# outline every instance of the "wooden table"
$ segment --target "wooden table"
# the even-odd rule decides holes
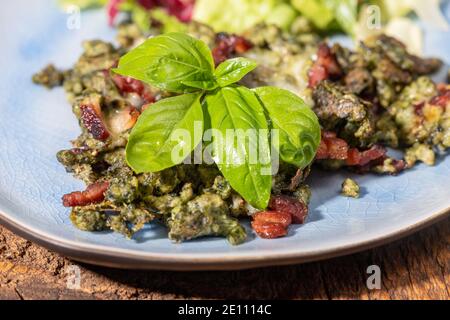
[[[392,244],[357,254],[326,261],[292,266],[228,272],[196,272],[136,271],[117,270],[78,264],[20,238],[0,226],[0,299],[171,299],[176,298],[241,299],[245,298],[272,299],[450,299],[450,218],[414,235]],[[369,290],[366,285],[367,269],[371,265],[378,265],[381,270],[381,290]],[[74,280],[68,280],[68,276],[73,276],[73,270],[79,270],[81,274],[80,289],[73,289]]]

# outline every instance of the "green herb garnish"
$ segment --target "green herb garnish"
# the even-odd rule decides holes
[[[254,207],[261,209],[266,208],[270,198],[272,183],[270,172],[272,167],[271,158],[271,141],[284,161],[303,169],[312,162],[320,141],[320,126],[316,115],[300,98],[286,90],[273,87],[264,87],[251,90],[236,83],[258,66],[254,62],[244,58],[238,58],[227,60],[215,68],[211,52],[205,43],[183,33],[168,33],[150,39],[121,58],[118,68],[112,70],[119,74],[137,79],[164,90],[182,95],[161,100],[145,110],[131,132],[126,150],[126,159],[131,168],[138,173],[147,172],[156,172],[182,163],[202,141],[202,135],[194,134],[198,127],[203,134],[208,128],[220,133],[224,138],[230,130],[236,133],[231,142],[217,137],[213,133],[211,146],[213,158],[223,175],[237,192]],[[269,132],[272,128],[279,131],[279,142],[272,141]],[[245,134],[255,129],[258,133],[258,137]],[[178,156],[173,156],[176,149]],[[255,162],[254,154],[258,155]]]
[[[129,76],[147,83],[166,91],[177,93],[183,93],[199,91],[199,89],[207,89],[211,90],[217,87],[214,75],[214,63],[212,55],[207,45],[203,42],[195,39],[183,33],[169,33],[149,39],[139,46],[121,58],[118,68],[113,71],[124,76]]]

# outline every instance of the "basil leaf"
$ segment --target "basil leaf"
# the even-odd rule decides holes
[[[215,81],[213,73],[214,69],[214,64],[211,52],[205,43],[186,34],[182,33],[167,33],[147,40],[142,44],[128,53],[120,59],[118,68],[112,70],[120,75],[132,77],[147,83],[166,91],[179,93],[194,92],[200,89],[210,90],[215,87]]]
[[[128,163],[133,170],[138,173],[147,172],[157,172],[181,163],[201,141],[203,132],[203,114],[202,107],[200,102],[201,94],[185,94],[185,95],[167,98],[152,105],[142,113],[131,132],[126,149],[126,158]],[[199,130],[194,132],[197,125]]]
[[[268,136],[268,127],[263,108],[253,92],[245,87],[225,87],[207,95],[205,100],[212,127],[220,132],[223,139],[213,136],[213,157],[220,170],[232,187],[248,202],[254,207],[262,209],[267,207],[271,192],[271,186],[272,182],[270,156],[270,148]],[[255,137],[245,138],[248,129],[252,129],[257,133]],[[232,141],[226,141],[227,131],[237,134]],[[258,129],[265,129],[265,133],[260,138]],[[239,138],[244,138],[246,143],[240,143]]]
[[[273,87],[262,87],[254,89],[262,103],[270,119],[274,129],[279,129],[279,146],[275,144],[282,160],[288,163],[295,165],[300,168],[304,168],[312,162],[314,158],[321,139],[321,131],[319,122],[317,117],[310,107],[306,105],[302,99],[289,91]]]
[[[257,67],[257,63],[254,62],[245,58],[236,58],[227,60],[220,64],[217,68],[215,72],[216,80],[218,84],[222,87],[228,86],[241,80],[245,75],[253,70]]]

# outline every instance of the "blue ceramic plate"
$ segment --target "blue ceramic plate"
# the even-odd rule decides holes
[[[56,7],[54,1],[38,0],[30,1],[16,0],[3,3],[0,15],[0,31],[2,43],[0,89],[0,219],[3,224],[25,237],[77,260],[116,267],[190,270],[197,269],[232,269],[302,262],[326,258],[357,251],[396,239],[446,216],[450,207],[450,157],[440,159],[434,168],[421,165],[397,177],[354,176],[363,188],[362,197],[356,200],[339,196],[342,179],[351,175],[347,173],[317,173],[310,180],[313,187],[313,199],[308,223],[291,229],[287,237],[276,240],[267,240],[251,237],[245,244],[235,247],[218,238],[202,239],[175,245],[169,241],[163,228],[150,225],[131,241],[112,233],[91,233],[79,231],[71,225],[68,212],[61,204],[61,195],[82,188],[82,184],[73,179],[55,159],[55,154],[58,150],[69,147],[69,141],[78,135],[79,129],[62,89],[50,92],[32,84],[31,75],[50,61],[61,67],[70,67],[81,53],[80,42],[91,38],[113,39],[114,31],[108,28],[103,12],[88,12],[82,15],[80,30],[69,30],[66,25],[68,16]],[[426,54],[449,60],[450,34],[437,31],[428,31],[426,39]]]

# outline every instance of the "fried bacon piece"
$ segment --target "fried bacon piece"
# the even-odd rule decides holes
[[[100,202],[104,200],[104,193],[108,190],[109,186],[109,182],[98,182],[93,184],[89,185],[85,191],[79,191],[64,195],[62,199],[64,207],[69,207],[84,206]]]
[[[309,79],[309,87],[312,88],[316,87],[321,81],[333,78],[339,77],[342,73],[341,67],[339,65],[335,56],[332,52],[330,48],[325,42],[319,45],[317,54],[317,58],[308,73]]]
[[[360,151],[355,148],[350,149],[346,160],[346,164],[350,166],[364,166],[375,160],[381,159],[385,159],[387,151],[383,146],[375,145],[369,149],[365,151]]]
[[[414,108],[415,114],[419,116],[424,117],[424,109],[427,104],[433,106],[441,107],[444,111],[449,104],[450,106],[450,86],[448,86],[444,84],[440,84],[439,83],[438,88],[439,93],[434,97],[429,100],[428,103],[424,102],[421,102],[415,105]]]
[[[292,218],[291,214],[287,212],[267,211],[260,211],[262,212],[257,212],[253,217],[254,220],[269,223],[278,223],[282,225],[286,228],[292,223]]]
[[[340,160],[345,161],[344,164],[355,169],[355,171],[362,174],[372,171],[380,173],[386,173],[397,174],[406,168],[406,164],[404,160],[399,160],[388,157],[386,148],[377,144],[366,150],[362,151],[355,148],[350,148],[347,143],[342,139],[338,138],[334,132],[323,131],[322,134],[322,140],[319,146],[316,158],[318,160],[324,160],[328,159],[333,160]]]
[[[99,105],[91,104],[84,104],[80,106],[81,114],[81,120],[83,124],[88,131],[95,139],[103,141],[107,139],[110,135],[105,124],[104,124],[102,115],[101,110]]]
[[[430,101],[429,103],[432,105],[439,106],[443,108],[446,108],[449,104],[450,106],[450,87],[446,88],[442,88],[437,96],[433,97]]]
[[[320,160],[327,159],[330,157],[328,150],[328,147],[326,143],[323,138],[322,139],[318,147],[316,154],[316,160]]]
[[[288,231],[287,229],[292,223],[297,224],[303,224],[308,212],[308,208],[302,201],[285,195],[272,196],[272,197],[269,203],[269,208],[274,211],[264,211],[256,213],[253,217],[252,226],[253,229],[261,238],[270,239],[286,236]]]
[[[111,77],[113,81],[119,90],[122,94],[127,93],[135,93],[139,95],[145,104],[151,103],[155,102],[155,97],[150,93],[142,82],[138,80],[132,78],[119,75],[116,74]]]
[[[322,134],[322,139],[317,152],[316,159],[319,160],[329,159],[336,160],[344,160],[348,166],[364,166],[375,160],[381,159],[385,160],[387,151],[384,147],[378,145],[374,145],[369,150],[361,151],[356,148],[350,148],[345,140],[338,138],[334,132],[324,131]]]
[[[271,197],[269,204],[269,208],[277,212],[287,213],[291,215],[293,225],[294,224],[303,224],[306,218],[308,213],[308,209],[307,205],[300,200],[289,196],[283,195],[277,195]]]
[[[394,172],[400,172],[404,170],[406,168],[407,164],[405,160],[392,159],[392,164],[396,171]]]
[[[142,82],[138,80],[132,78],[114,74],[112,78],[114,82],[120,91],[126,93],[136,93],[141,94],[144,90],[144,86]]]
[[[346,141],[337,137],[336,133],[328,131],[322,131],[322,138],[315,158],[319,160],[326,159],[343,160],[347,159],[348,155],[349,147]]]
[[[285,236],[288,232],[287,230],[288,226],[292,223],[292,218],[291,214],[287,212],[267,211],[263,211],[257,213],[253,216],[252,227],[257,234],[262,238],[271,239]]]
[[[244,37],[231,34],[223,33],[219,33],[216,37],[216,41],[215,46],[212,51],[213,57],[216,64],[217,65],[230,58],[235,55],[243,54],[249,50],[253,47],[252,43]]]
[[[284,227],[282,223],[267,222],[256,220],[255,220],[251,222],[253,230],[258,234],[259,237],[266,239],[272,239],[286,236],[288,232],[286,227]]]

